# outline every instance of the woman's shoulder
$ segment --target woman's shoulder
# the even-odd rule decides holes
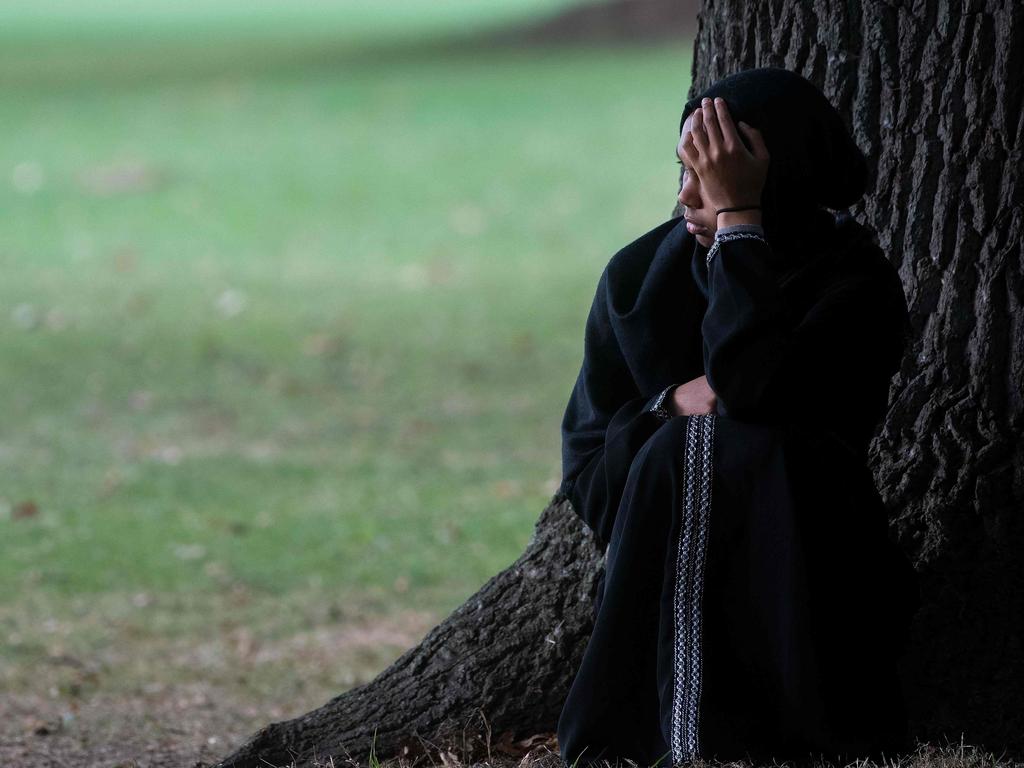
[[[839,287],[857,284],[885,285],[891,288],[900,283],[898,271],[879,244],[873,230],[857,221],[845,211],[839,211],[833,219],[823,216],[824,223],[817,219],[811,236],[814,244],[810,250],[814,255],[799,262],[783,279],[783,284],[790,284],[795,291],[816,293],[829,292]]]
[[[871,313],[881,321],[898,325],[904,337],[910,332],[909,312],[906,294],[898,268],[870,228],[849,217],[837,220],[833,250],[836,259],[832,277],[850,299],[871,307]]]
[[[896,265],[880,244],[873,230],[857,221],[847,214],[837,216],[833,247],[837,254],[836,275],[847,279],[862,280],[892,296],[904,296],[903,282]]]
[[[860,305],[873,307],[873,314],[885,316],[888,321],[897,320],[905,326],[907,317],[906,298],[898,269],[880,245],[873,231],[848,215],[839,215],[832,230],[819,232],[820,246],[815,257],[805,262],[785,277],[782,282],[784,291],[797,315],[815,306],[835,305],[840,306]]]
[[[856,219],[845,210],[835,213],[835,222],[831,236],[832,245],[840,254],[848,260],[848,264],[870,268],[877,270],[892,265],[879,244],[875,231]]]

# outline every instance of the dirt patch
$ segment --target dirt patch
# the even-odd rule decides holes
[[[187,620],[167,632],[160,626],[170,606],[155,597],[135,619],[108,602],[75,619],[71,611],[62,612],[63,619],[31,615],[30,611],[0,615],[0,624],[16,642],[0,660],[0,763],[4,768],[41,767],[163,768],[212,763],[234,750],[265,724],[301,715],[347,689],[369,681],[408,648],[414,646],[442,618],[432,612],[407,610],[380,615],[358,613],[353,607],[331,611],[325,600],[283,607],[280,600],[264,596],[243,611],[216,602],[192,604],[192,612],[219,620],[197,627]]]
[[[7,766],[82,766],[125,766],[182,767],[203,760],[213,761],[260,726],[263,715],[254,707],[228,700],[223,691],[211,686],[184,684],[158,694],[96,694],[80,705],[37,696],[0,697],[0,707],[5,713],[0,729],[0,764]]]

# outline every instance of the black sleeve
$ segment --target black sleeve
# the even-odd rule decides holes
[[[717,414],[744,420],[774,422],[829,419],[830,413],[854,423],[875,422],[884,415],[889,383],[902,358],[906,328],[906,299],[897,273],[892,268],[840,281],[815,298],[809,310],[799,318],[787,307],[778,280],[780,266],[765,236],[751,231],[733,234],[714,244],[708,253],[709,305],[702,323],[705,375],[718,400]]]
[[[597,292],[587,320],[584,339],[584,358],[562,420],[562,460],[563,476],[560,491],[569,498],[576,513],[596,535],[604,549],[608,544],[620,499],[633,458],[645,442],[669,416],[659,408],[675,384],[653,395],[639,394],[606,314],[606,270],[599,281]]]
[[[594,532],[604,549],[610,541],[620,500],[632,462],[639,450],[665,420],[653,407],[660,394],[652,397],[639,396],[626,402],[617,410],[607,426],[602,443],[572,482],[568,495],[576,512]]]

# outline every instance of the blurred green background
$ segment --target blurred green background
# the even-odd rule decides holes
[[[691,57],[688,43],[473,46],[473,36],[494,27],[559,12],[568,0],[244,3],[239,1],[118,3],[111,0],[39,0],[0,7],[0,334],[0,682],[13,692],[32,689],[40,661],[58,652],[85,655],[115,643],[144,659],[170,637],[197,641],[227,617],[267,636],[321,621],[415,609],[438,621],[521,553],[560,478],[559,422],[581,360],[584,323],[597,278],[614,251],[669,217],[678,187],[674,150]],[[383,661],[371,658],[350,682],[371,676]]]

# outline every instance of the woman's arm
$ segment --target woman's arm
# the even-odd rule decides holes
[[[723,99],[706,99],[692,116],[692,126],[680,145],[681,155],[698,176],[703,203],[718,213],[721,230],[708,253],[709,305],[703,321],[705,374],[716,395],[718,414],[751,420],[832,419],[830,425],[845,421],[850,433],[860,433],[866,422],[882,417],[886,403],[889,380],[899,364],[905,341],[907,305],[898,274],[877,254],[867,253],[863,256],[878,259],[876,272],[838,282],[800,318],[789,317],[777,279],[780,263],[760,228],[749,225],[759,220],[759,213],[727,210],[761,199],[770,156],[760,131],[740,122],[740,128],[752,148],[746,149]],[[726,231],[723,225],[748,222],[742,231]]]
[[[772,248],[759,228],[749,227],[716,241],[708,255],[710,301],[703,322],[705,374],[718,399],[718,414],[744,419],[774,421],[827,417],[830,411],[842,411],[844,415],[884,414],[889,381],[899,365],[904,347],[905,296],[895,271],[841,281],[818,298],[806,315],[796,320],[788,313],[773,264]]]

